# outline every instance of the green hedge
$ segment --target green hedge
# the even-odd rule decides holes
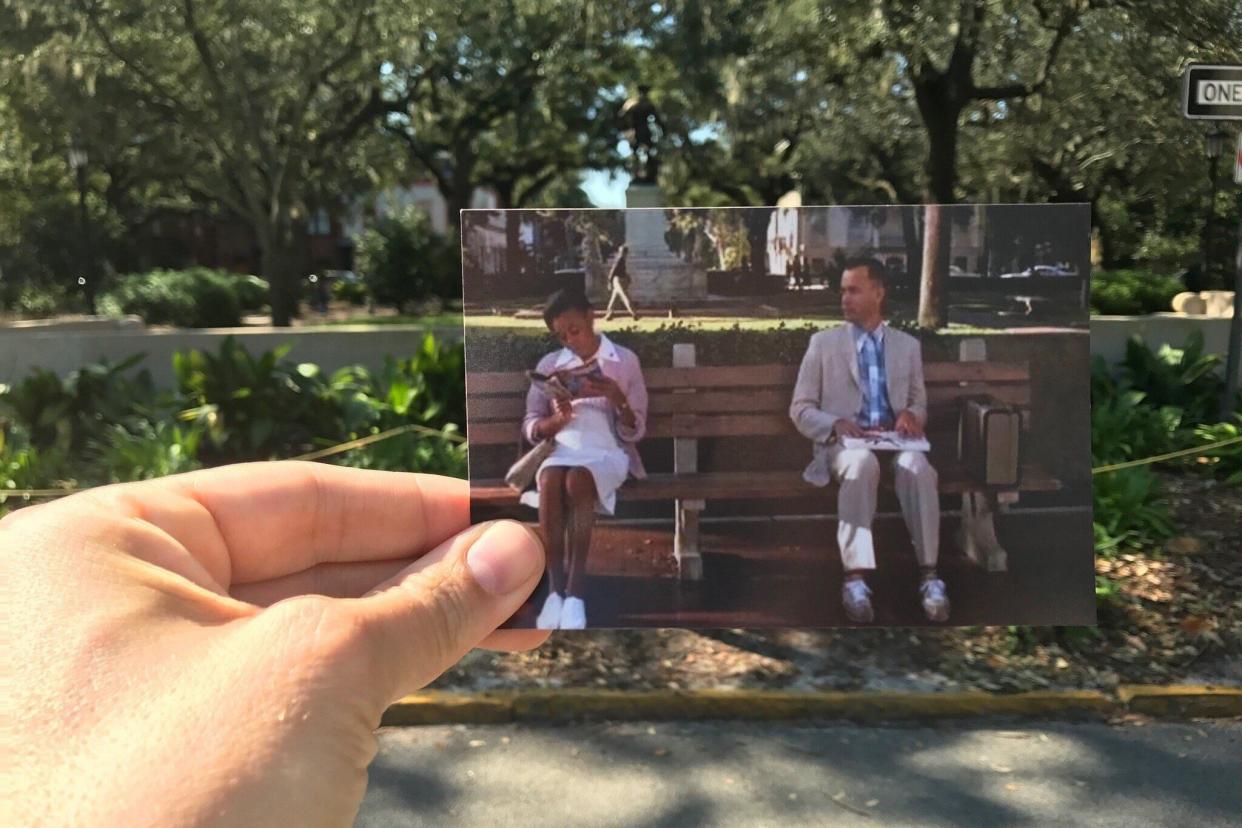
[[[1136,269],[1103,271],[1093,274],[1091,289],[1091,310],[1093,314],[1114,315],[1140,315],[1171,311],[1172,298],[1185,290],[1180,280],[1173,277],[1159,275],[1151,271]]]
[[[99,309],[106,315],[137,314],[148,324],[193,328],[212,327],[234,327],[240,325],[242,313],[261,310],[267,301],[268,284],[257,277],[204,268],[193,268],[179,271],[161,270],[119,277],[116,284],[100,298]]]

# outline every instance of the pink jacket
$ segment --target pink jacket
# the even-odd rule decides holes
[[[614,433],[629,457],[629,473],[636,478],[646,478],[646,472],[635,446],[645,435],[648,401],[648,395],[638,357],[631,350],[615,344],[601,333],[598,357],[601,371],[619,385],[636,417],[635,427],[628,428],[618,419],[616,412],[609,409]],[[532,430],[539,420],[553,413],[552,399],[533,383],[527,394],[526,412],[522,426],[522,434],[529,443],[536,443]],[[582,360],[566,347],[546,355],[539,361],[536,371],[545,374],[582,365]]]

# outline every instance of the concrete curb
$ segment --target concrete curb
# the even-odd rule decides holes
[[[381,724],[389,726],[440,724],[486,724],[506,722],[548,722],[616,720],[681,720],[714,719],[749,720],[843,719],[860,721],[957,719],[992,716],[1041,717],[1103,717],[1132,713],[1171,718],[1216,717],[1242,717],[1242,687],[1125,685],[1113,696],[1095,691],[1041,691],[1012,694],[976,692],[949,693],[732,691],[712,690],[686,691],[550,690],[510,691],[470,694],[430,692],[405,697],[387,709]]]

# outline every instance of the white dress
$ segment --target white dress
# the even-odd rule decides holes
[[[629,457],[619,443],[614,431],[611,406],[605,397],[575,399],[572,403],[574,416],[555,436],[556,447],[540,466],[539,473],[550,467],[582,467],[587,469],[593,477],[598,495],[597,512],[609,515],[615,513],[616,491],[626,480],[629,470]],[[535,508],[539,507],[539,493],[537,488],[521,494],[520,503]]]

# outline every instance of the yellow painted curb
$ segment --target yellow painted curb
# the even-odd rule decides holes
[[[1242,687],[1224,687],[1208,685],[1180,685],[1168,686],[1124,685],[1118,688],[1118,698],[1130,711],[1155,716],[1186,717],[1229,717],[1242,716]]]
[[[513,721],[512,693],[492,694],[464,694],[440,692],[427,692],[404,697],[385,711],[381,721],[382,726],[424,725],[457,723],[480,724],[491,724]]]
[[[473,724],[524,721],[733,719],[754,721],[828,718],[856,720],[919,720],[1003,716],[1105,715],[1118,711],[1117,700],[1096,691],[1044,691],[1003,695],[980,692],[914,694],[895,692],[812,692],[707,690],[689,691],[551,690],[539,689],[478,694],[426,693],[405,697],[388,709],[381,724],[392,725],[466,723]]]

